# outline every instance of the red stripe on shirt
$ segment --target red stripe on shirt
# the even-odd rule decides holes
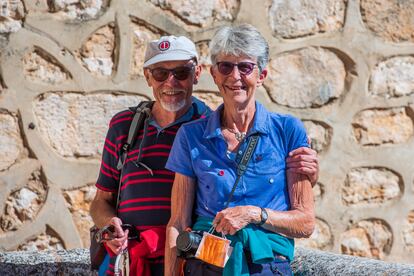
[[[119,136],[114,140],[118,141],[122,139],[127,138],[127,135],[121,135]]]
[[[104,160],[102,160],[101,164],[107,169],[116,174],[117,175],[119,175],[120,172],[117,170],[113,168],[104,162]]]
[[[106,192],[114,192],[117,191],[113,189],[109,189],[102,186],[98,183],[96,183],[95,186],[99,189]]]
[[[120,212],[125,213],[123,212],[138,211],[148,210],[165,209],[171,209],[171,206],[139,206],[137,207],[124,208],[117,210]]]
[[[168,134],[176,135],[177,133],[177,131],[173,131],[165,130],[164,132]]]
[[[120,113],[116,115],[112,118],[112,121],[115,119],[122,117],[126,115],[132,115],[132,111],[130,110],[125,110],[125,111]]]
[[[105,145],[104,148],[105,150],[116,158],[118,158],[117,153],[116,153],[110,149]]]
[[[149,132],[148,131],[147,136],[151,136],[157,133],[156,129],[155,131]],[[143,134],[141,135],[140,135],[136,138],[141,139],[143,138]]]
[[[145,157],[168,157],[169,155],[169,153],[167,152],[153,152],[151,153],[147,153],[140,155],[144,158]],[[127,163],[135,160],[137,156],[133,156],[133,157],[126,159],[125,163]]]
[[[132,203],[143,202],[160,201],[171,201],[171,198],[167,197],[148,197],[146,198],[141,198],[126,200],[120,203],[119,205],[122,206],[126,204]]]
[[[105,144],[107,144],[114,148],[116,151],[117,147],[117,146],[108,139],[105,139]]]
[[[147,129],[147,131],[152,131],[156,129],[154,126],[148,126]],[[139,134],[143,134],[144,130],[145,129],[141,129],[140,131],[139,129]]]
[[[134,172],[127,174],[124,175],[122,179],[122,182],[124,182],[126,178],[139,175],[149,175],[150,173],[150,172],[146,170],[144,171]],[[152,172],[156,175],[168,175],[172,176],[176,173],[170,171],[164,170],[155,170]]]
[[[132,121],[132,117],[130,115],[129,117],[123,118],[113,121],[110,123],[110,127],[112,127],[116,124],[124,121]]]
[[[144,151],[152,149],[166,149],[170,150],[172,147],[171,145],[161,144],[157,144],[155,145],[154,145],[142,148],[142,151]],[[135,154],[139,152],[139,149],[135,150],[128,152],[128,156],[129,155]]]
[[[144,179],[130,180],[125,183],[121,188],[121,190],[123,190],[129,185],[139,184],[144,183],[152,183],[156,182],[163,183],[173,183],[173,179],[154,178],[146,178]]]
[[[106,172],[102,169],[102,168],[101,166],[100,172],[105,175],[116,180],[120,179],[119,178],[119,177]]]

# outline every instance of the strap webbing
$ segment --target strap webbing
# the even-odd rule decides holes
[[[253,154],[257,145],[258,140],[259,138],[258,134],[254,134],[249,137],[247,148],[244,152],[242,157],[237,166],[237,176],[235,182],[231,191],[228,199],[225,205],[226,209],[229,205],[234,193],[242,175],[244,174],[247,168],[247,165]],[[236,160],[238,159],[236,156]]]

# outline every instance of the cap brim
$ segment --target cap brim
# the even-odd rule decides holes
[[[192,55],[187,53],[168,53],[164,54],[161,54],[157,55],[150,59],[145,62],[143,66],[145,68],[156,63],[167,61],[174,61],[189,60],[194,58],[197,59],[197,56]]]

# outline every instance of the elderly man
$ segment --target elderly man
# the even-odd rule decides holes
[[[125,144],[134,113],[130,110],[121,111],[112,118],[105,141],[100,172],[96,185],[97,191],[90,210],[94,222],[99,228],[110,225],[114,225],[114,239],[106,241],[105,245],[110,256],[110,265],[105,273],[112,274],[115,257],[127,247],[130,255],[130,267],[131,275],[163,275],[164,267],[165,229],[170,217],[171,191],[174,178],[174,173],[164,168],[175,136],[182,124],[208,115],[211,111],[206,105],[192,96],[193,85],[198,83],[202,68],[198,63],[198,58],[194,43],[185,37],[165,36],[149,43],[145,54],[144,73],[148,86],[152,88],[155,100],[152,106],[148,126],[145,132],[140,130],[132,147],[129,151],[121,172],[117,167],[120,149]],[[318,168],[316,153],[309,148],[298,148],[288,159],[288,164],[292,169],[308,176],[312,182],[317,182]],[[121,224],[129,224],[139,231],[139,240],[128,239],[129,230],[123,230]],[[116,210],[116,195],[121,184],[118,210]],[[141,162],[136,162],[138,155]]]

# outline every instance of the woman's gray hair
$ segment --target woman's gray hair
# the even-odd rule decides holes
[[[215,64],[217,56],[221,54],[228,55],[228,54],[238,56],[246,55],[248,57],[257,59],[257,63],[260,73],[266,67],[269,57],[269,47],[267,42],[256,28],[249,24],[243,24],[235,26],[225,26],[219,29],[215,34],[210,43],[210,52],[212,64]]]

